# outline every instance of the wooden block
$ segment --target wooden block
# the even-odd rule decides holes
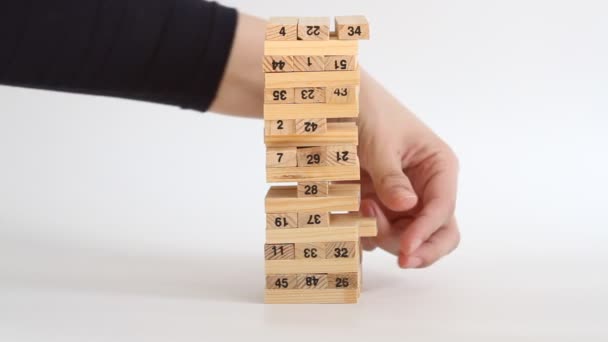
[[[339,104],[343,104],[352,103],[357,100],[358,86],[342,86],[338,87],[326,87],[326,103]]]
[[[291,104],[295,102],[294,95],[294,88],[266,88],[264,91],[264,103],[274,103]]]
[[[266,277],[266,289],[296,289],[297,276],[294,274],[267,274]],[[335,286],[332,287],[335,288]],[[335,278],[334,281],[335,283]]]
[[[305,41],[301,40],[295,41],[264,41],[264,55],[279,55],[302,56],[314,56],[337,55],[358,55],[358,41],[354,40],[338,40],[337,37],[330,37],[330,40],[318,41]]]
[[[268,274],[287,274],[310,273],[342,273],[359,272],[360,262],[358,255],[354,258],[342,259],[319,259],[314,261],[301,259],[295,260],[265,260],[265,272]]]
[[[330,217],[329,212],[312,211],[310,212],[298,212],[298,223],[300,228],[315,227],[330,227]]]
[[[359,235],[362,237],[372,237],[377,236],[377,227],[376,218],[372,217],[359,217]]]
[[[357,243],[354,241],[342,241],[338,242],[328,242],[326,245],[326,259],[352,258],[359,253],[356,252]]]
[[[297,165],[300,167],[313,167],[322,166],[326,165],[327,161],[327,147],[306,147],[304,148],[297,148]]]
[[[276,73],[293,72],[293,60],[292,56],[280,56],[274,55],[276,56],[264,56],[263,61],[263,68],[264,72],[269,73]]]
[[[301,198],[297,197],[297,188],[295,185],[283,186],[273,186],[269,189],[265,198],[265,213],[282,213],[298,211],[357,211],[359,208],[360,184],[330,184],[329,189],[329,193],[327,197],[313,197]],[[351,222],[359,215],[352,215]],[[338,219],[337,224],[341,224],[344,220]],[[336,225],[332,216],[332,225]]]
[[[330,56],[325,56],[325,71],[351,71],[357,69],[357,56],[347,55],[334,55]]]
[[[360,180],[360,170],[358,162],[357,165],[329,166],[299,167],[271,168],[266,168],[266,180],[268,183],[281,182],[293,182],[316,181],[356,181]]]
[[[313,291],[302,289],[288,289],[286,290],[265,290],[265,303],[270,304],[343,304],[353,304],[358,302],[358,291],[355,289],[322,289]]]
[[[276,120],[265,120],[265,136],[273,135],[271,136],[291,135],[296,135],[295,123],[295,119],[280,119]],[[292,146],[295,144],[291,144],[288,146]]]
[[[331,146],[327,146],[326,154],[327,158],[327,165],[353,165],[357,164],[357,146],[351,145],[333,145]]]
[[[296,274],[296,289],[326,289],[328,284],[327,281],[327,274],[319,273],[310,273],[306,274]]]
[[[326,93],[325,88],[319,87],[309,87],[305,88],[295,88],[294,102],[299,104],[308,103],[325,103],[325,97]]]
[[[290,119],[332,118],[354,118],[358,117],[359,111],[359,104],[357,100],[352,103],[344,104],[264,104],[264,118],[267,120]]]
[[[323,118],[317,118],[313,119],[295,119],[296,133],[298,135],[310,135],[323,134],[327,132],[327,119]]]
[[[319,181],[315,182],[302,182],[298,183],[297,188],[297,197],[327,197],[329,190],[329,182],[325,181]]]
[[[297,148],[293,147],[282,147],[280,148],[268,148],[266,152],[266,164],[267,168],[278,168],[297,167]]]
[[[330,21],[329,17],[300,17],[298,21],[297,35],[299,40],[329,40],[329,35]]]
[[[271,17],[268,22],[266,26],[266,34],[265,39],[271,41],[297,41],[297,33],[298,17]]]
[[[304,259],[311,260],[324,259],[326,254],[325,248],[325,244],[321,242],[310,242],[305,243],[295,243],[295,259]]]
[[[293,56],[293,67],[294,71],[310,72],[311,71],[325,71],[325,56],[319,56],[309,55],[307,56]]]
[[[360,229],[357,225],[357,221],[354,221],[353,225],[341,227],[331,220],[336,220],[336,215],[340,216],[346,214],[330,214],[330,225],[326,227],[317,227],[301,229],[274,229],[266,231],[266,243],[285,243],[322,242],[326,243],[333,242],[343,242],[348,241],[355,242],[359,239]]]
[[[282,213],[266,214],[266,229],[283,229],[298,228],[298,217],[296,212],[292,212],[290,213]]]
[[[367,20],[364,16],[359,15],[355,16],[335,16],[335,26],[338,39],[343,40],[365,40],[369,39],[370,32],[369,28],[369,24]]]
[[[327,275],[328,281],[328,288],[333,289],[357,289],[359,286],[359,273],[354,272],[352,273],[332,273]]]
[[[295,251],[294,244],[265,244],[265,260],[290,260],[295,259]]]
[[[338,73],[331,71],[307,72],[299,72],[283,73],[277,72],[265,74],[265,87],[270,88],[285,88],[308,87],[324,87],[356,85],[360,84],[360,70],[353,70],[351,71],[343,71]]]
[[[265,140],[266,147],[274,147],[297,146],[303,147],[314,146],[341,145],[358,145],[358,128],[355,122],[327,122],[327,132],[313,135],[299,135],[293,134],[287,135],[271,136],[266,133]]]

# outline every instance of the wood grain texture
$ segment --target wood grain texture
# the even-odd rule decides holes
[[[330,184],[328,197],[319,197],[297,198],[297,186],[273,186],[269,189],[265,198],[265,209],[266,213],[279,213],[299,211],[358,211],[359,207],[360,184]],[[344,226],[344,219],[340,218],[336,219],[332,217],[332,225]],[[349,221],[352,222],[352,217]]]
[[[298,104],[311,103],[325,103],[325,99],[326,93],[325,88],[321,87],[299,87],[294,89],[295,90],[294,95],[294,102]]]
[[[299,228],[322,227],[330,227],[330,217],[329,212],[317,211],[299,211],[298,216]]]
[[[267,274],[266,277],[266,289],[296,289],[297,275],[293,274]],[[334,281],[335,283],[335,278]]]
[[[266,155],[266,164],[267,168],[280,168],[297,167],[297,149],[294,147],[281,147],[279,148],[267,148]]]
[[[357,150],[357,146],[353,145],[332,145],[326,147],[326,154],[327,158],[326,165],[356,165],[358,158]]]
[[[338,241],[334,242],[328,242],[326,245],[326,254],[327,252],[326,258],[329,259],[352,258],[357,255],[356,250],[358,244],[354,241]]]
[[[314,146],[341,145],[358,145],[358,128],[355,122],[327,122],[327,132],[313,135],[301,135],[291,134],[287,135],[271,136],[267,133],[265,137],[265,143],[267,147],[274,147],[297,146],[303,147]],[[268,132],[270,132],[270,127],[268,127]]]
[[[280,119],[276,120],[265,120],[265,136],[288,136],[296,134],[295,129],[295,119]],[[284,146],[293,146],[293,144],[289,145]]]
[[[356,118],[359,114],[359,104],[357,100],[356,102],[345,104],[269,104],[264,104],[264,120],[291,119],[329,118]]]
[[[310,273],[306,274],[296,274],[296,289],[315,289],[313,290],[322,289],[326,289],[328,285],[327,282],[327,274],[321,273]]]
[[[329,192],[329,182],[325,181],[316,181],[314,182],[299,182],[297,185],[297,197],[327,197]]]
[[[290,229],[298,227],[298,219],[297,212],[291,212],[289,213],[275,213],[266,215],[266,229]]]
[[[340,227],[335,225],[331,220],[337,215],[342,215],[340,214],[330,214],[330,226],[326,227],[307,228],[291,229],[292,230],[275,229],[266,231],[266,243],[289,243],[312,242],[324,242],[322,243],[342,242],[349,241],[355,243],[359,238],[359,228],[356,224],[350,227]]]
[[[298,17],[270,17],[266,25],[265,39],[271,41],[297,41],[297,31]]]
[[[325,259],[326,254],[325,247],[325,243],[319,242],[306,242],[302,243],[295,243],[295,260],[301,259],[314,260],[321,259]]]
[[[372,217],[359,217],[359,235],[362,237],[372,237],[377,236],[378,231],[377,230],[377,225],[376,218]]]
[[[338,39],[343,40],[369,40],[370,35],[369,23],[365,16],[358,15],[354,16],[335,16],[335,24],[336,32]]]
[[[270,304],[343,304],[353,304],[358,302],[358,291],[353,289],[348,289],[344,290],[340,289],[325,289],[312,291],[304,289],[290,289],[288,290],[265,290],[264,299],[265,303]]]
[[[295,72],[325,71],[325,56],[306,55],[304,56],[293,56],[293,68]]]
[[[294,92],[294,88],[265,88],[264,93],[264,103],[270,104],[273,103],[286,104],[290,104],[295,103]]]
[[[264,41],[264,55],[278,55],[301,56],[314,56],[337,55],[357,55],[359,44],[357,40],[338,40],[337,37],[330,37],[330,40],[318,41]]]
[[[357,60],[357,56],[351,55],[333,55],[329,56],[325,56],[325,66],[324,71],[349,71],[356,70],[358,66]]]
[[[333,273],[327,274],[328,284],[328,288],[333,289],[357,289],[359,286],[359,272],[353,272],[351,273]]]
[[[293,260],[295,257],[295,248],[294,244],[287,243],[285,244],[265,244],[264,248],[265,254],[265,260]]]
[[[360,170],[358,162],[357,165],[329,166],[299,167],[269,168],[266,169],[266,179],[268,183],[279,182],[291,182],[314,181],[356,181],[360,180]]]
[[[329,40],[330,30],[330,17],[300,17],[298,21],[297,34],[298,39],[306,41],[309,40],[317,41],[318,40],[325,41]]]
[[[360,263],[358,255],[354,258],[342,259],[321,259],[310,261],[312,260],[265,260],[265,272],[269,274],[271,273],[282,274],[315,273],[345,273],[358,272]]]
[[[300,167],[314,167],[325,166],[327,162],[327,147],[323,146],[318,147],[306,147],[297,149],[297,165]]]
[[[358,92],[359,86],[341,86],[339,87],[326,87],[326,103],[339,104],[346,104],[355,102],[358,98]]]
[[[296,135],[310,135],[323,134],[327,132],[327,119],[323,118],[316,118],[312,119],[295,119],[296,131]]]
[[[285,73],[293,71],[293,60],[292,56],[282,56],[275,55],[271,56],[263,56],[263,71],[266,73]],[[280,88],[286,88],[285,86]]]
[[[285,88],[308,87],[324,87],[358,85],[360,84],[360,70],[356,70],[337,72],[330,71],[308,72],[295,72],[285,73],[277,72],[265,74],[265,88]]]

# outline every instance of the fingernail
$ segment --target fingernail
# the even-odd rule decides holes
[[[407,257],[407,258],[406,262],[401,266],[404,268],[416,268],[422,265],[422,259],[414,256],[415,257]]]

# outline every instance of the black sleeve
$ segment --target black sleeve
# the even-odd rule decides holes
[[[134,99],[174,105],[205,111],[215,97],[232,45],[237,19],[236,10],[200,0],[0,0],[0,84]]]

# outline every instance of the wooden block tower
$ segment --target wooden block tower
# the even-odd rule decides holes
[[[361,260],[360,237],[377,235],[375,219],[361,218],[358,213],[360,200],[360,167],[357,154],[360,74],[357,57],[359,40],[369,38],[369,24],[364,16],[335,17],[335,32],[330,32],[330,19],[326,17],[272,17],[267,25],[263,64],[265,75],[264,108],[267,183],[292,182],[298,185],[271,186],[265,199],[266,223],[265,266],[266,276],[265,299],[266,303],[357,303],[361,287]],[[349,183],[331,183],[346,180]]]

